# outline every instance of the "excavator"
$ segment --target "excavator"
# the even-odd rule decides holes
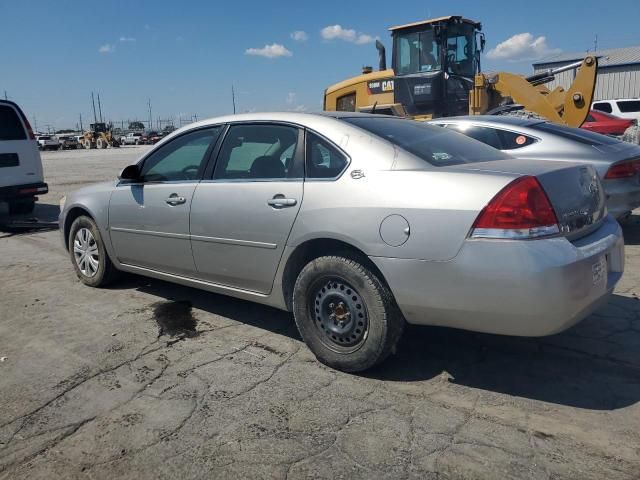
[[[380,41],[376,41],[379,59],[379,68],[376,72],[370,67],[364,67],[362,75],[348,79],[328,87],[324,94],[324,111],[355,111],[400,116],[420,120],[459,115],[502,114],[524,114],[542,117],[551,121],[573,127],[580,127],[587,117],[593,97],[598,63],[597,57],[588,55],[580,62],[528,76],[505,72],[486,73],[481,70],[480,54],[484,51],[485,41],[481,23],[459,16],[447,16],[389,28],[393,43],[391,68],[386,67],[386,50]],[[567,90],[559,86],[552,90],[545,86],[558,74],[568,70],[576,70],[574,81]]]

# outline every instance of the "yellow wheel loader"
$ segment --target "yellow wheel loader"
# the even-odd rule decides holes
[[[120,147],[120,143],[115,137],[112,132],[111,124],[108,125],[104,123],[95,123],[90,125],[90,129],[84,133],[82,138],[80,140],[80,144],[86,149],[91,149],[95,148],[100,149],[111,147]]]
[[[393,43],[392,64],[390,69],[386,69],[386,52],[381,42],[376,41],[379,57],[379,71],[373,71],[371,67],[364,67],[362,75],[348,79],[327,88],[324,95],[324,109],[328,111],[356,111],[408,117],[419,120],[458,115],[531,113],[558,123],[578,128],[586,120],[592,100],[596,81],[597,61],[596,56],[588,56],[581,62],[527,77],[507,72],[486,73],[481,71],[480,54],[484,50],[485,40],[480,23],[458,16],[448,16],[390,28]],[[566,92],[561,86],[550,91],[545,85],[553,80],[556,73],[576,69],[575,80]]]

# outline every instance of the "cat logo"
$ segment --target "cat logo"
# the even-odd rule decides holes
[[[394,82],[393,78],[388,80],[381,80],[371,81],[367,82],[367,87],[369,95],[377,94],[393,92],[394,90]]]

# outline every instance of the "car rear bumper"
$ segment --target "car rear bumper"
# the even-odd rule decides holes
[[[542,336],[556,333],[568,328],[584,318],[608,300],[624,269],[624,243],[620,225],[608,215],[602,226],[594,232],[572,243],[562,237],[527,241],[499,240],[467,240],[455,259],[439,262],[393,258],[371,257],[385,277],[407,321],[414,324],[437,325],[490,333],[524,336]]]
[[[4,187],[0,187],[0,200],[4,201],[19,198],[25,198],[48,193],[48,184],[41,182],[40,183],[36,183]]]
[[[637,177],[632,178],[615,180],[605,180],[603,183],[606,195],[607,208],[610,214],[616,218],[620,218],[640,206],[640,183]]]

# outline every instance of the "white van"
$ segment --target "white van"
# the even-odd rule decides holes
[[[605,112],[621,118],[630,119],[636,119],[640,124],[640,99],[636,98],[637,99],[626,99],[604,100],[600,100],[592,103],[592,109],[595,110]]]
[[[42,164],[37,142],[31,127],[26,117],[18,105],[10,101],[0,100],[0,202],[8,202],[10,214],[27,213],[33,211],[36,195],[47,194],[48,186],[44,181]]]

